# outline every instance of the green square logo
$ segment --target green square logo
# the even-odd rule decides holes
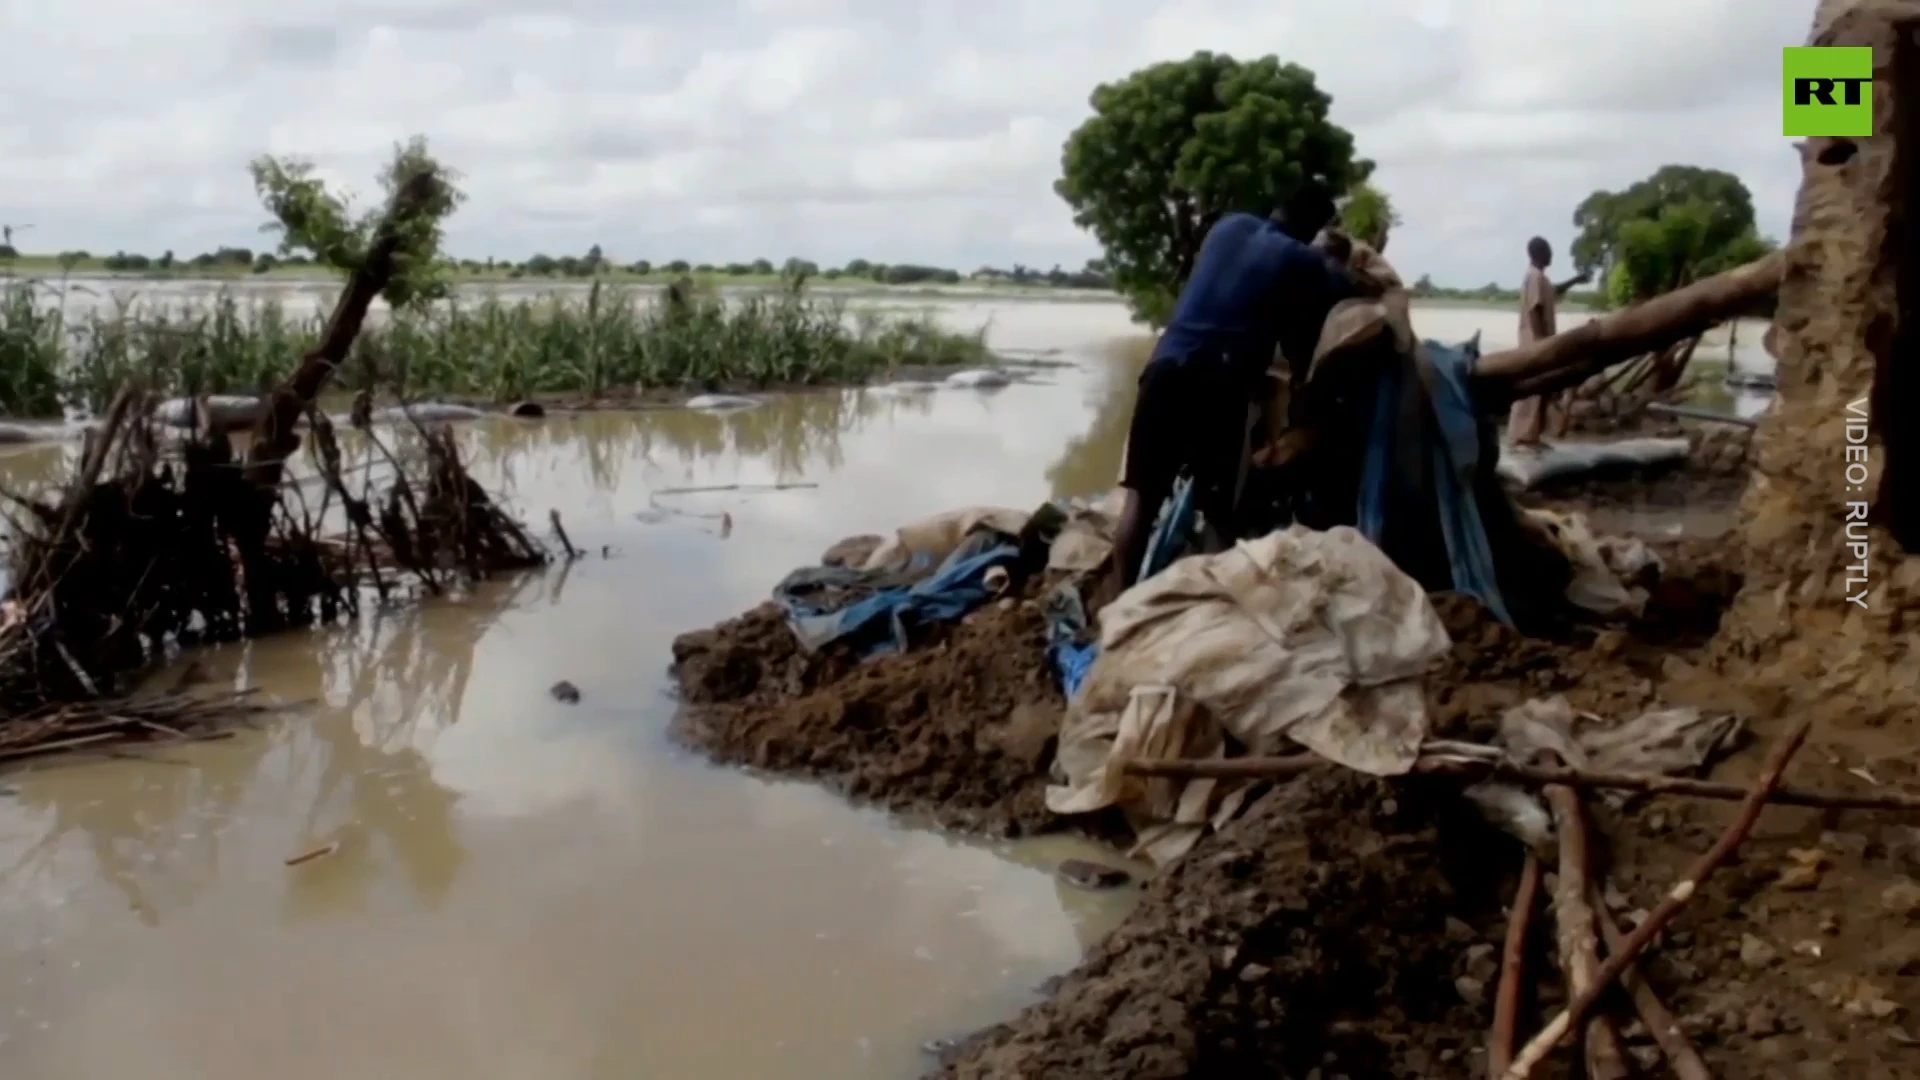
[[[1783,51],[1783,135],[1789,137],[1831,136],[1864,137],[1873,135],[1873,49],[1869,47],[1786,47]]]

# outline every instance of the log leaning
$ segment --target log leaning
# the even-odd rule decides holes
[[[1593,318],[1577,327],[1527,345],[1485,355],[1474,367],[1475,398],[1490,410],[1516,398],[1570,388],[1602,370],[1699,334],[1750,309],[1779,288],[1786,264],[1784,252],[1775,252],[1763,258],[1633,306]]]

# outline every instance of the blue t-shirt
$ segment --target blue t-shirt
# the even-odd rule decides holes
[[[1169,322],[1154,350],[1153,360],[1181,362],[1202,357],[1227,360],[1237,375],[1254,378],[1269,367],[1277,344],[1290,366],[1309,363],[1328,312],[1336,302],[1353,294],[1352,283],[1322,252],[1287,235],[1270,219],[1246,213],[1233,213],[1222,216],[1207,233]]]

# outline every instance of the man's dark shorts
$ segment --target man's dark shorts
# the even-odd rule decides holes
[[[1122,486],[1149,497],[1164,497],[1184,468],[1191,473],[1202,488],[1233,485],[1245,446],[1248,390],[1239,383],[1224,356],[1152,359],[1143,371],[1128,436]]]

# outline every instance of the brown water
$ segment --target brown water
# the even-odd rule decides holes
[[[947,390],[910,398],[858,392],[799,395],[725,417],[678,410],[464,426],[475,470],[535,522],[558,508],[587,561],[341,631],[272,639],[191,657],[196,673],[312,704],[258,732],[149,759],[74,764],[0,777],[0,1010],[0,1075],[38,1080],[536,1076],[880,1078],[916,1074],[923,1040],[983,1026],[1015,1009],[1123,915],[1131,895],[1081,893],[1050,875],[1060,857],[1095,855],[1068,841],[986,846],[916,829],[808,786],[769,782],[688,759],[665,739],[670,639],[759,602],[776,579],[843,536],[970,503],[1030,506],[1051,495],[1101,490],[1115,478],[1131,393],[1129,325],[1113,305],[950,304],[948,318],[990,328],[999,347],[1060,353],[1074,365],[997,392]],[[0,457],[0,485],[21,488],[48,476],[70,449],[44,446]],[[1439,308],[1423,331],[1460,338],[1506,314]],[[773,492],[666,493],[677,486],[817,484]],[[555,702],[547,688],[563,678],[582,690],[578,706]],[[334,853],[293,868],[284,859],[328,844]]]

